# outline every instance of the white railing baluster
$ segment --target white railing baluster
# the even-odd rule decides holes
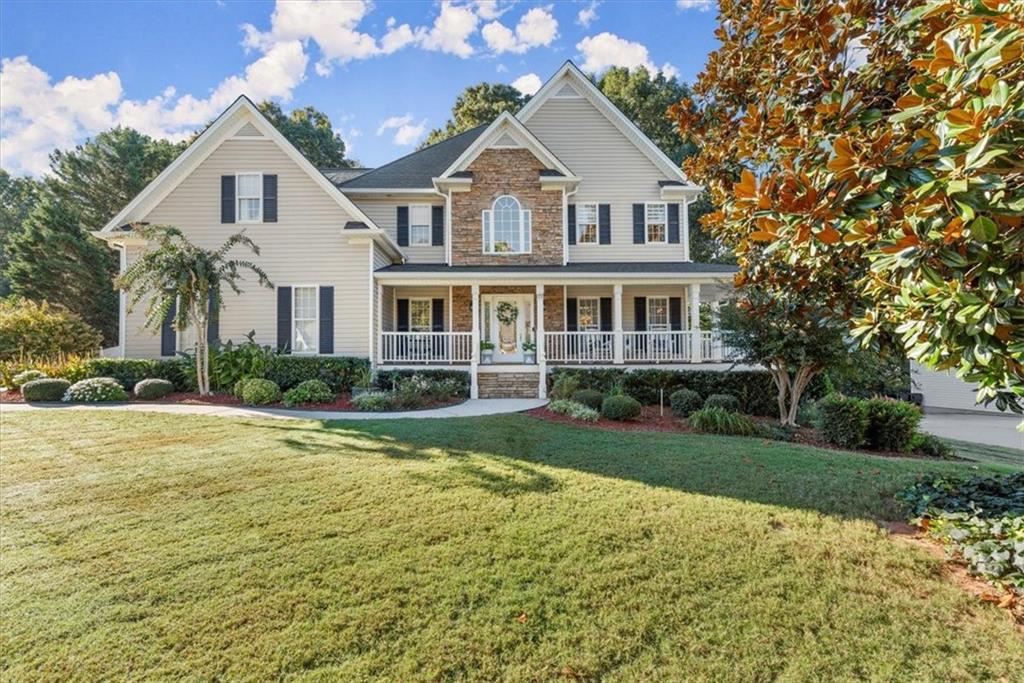
[[[451,364],[470,363],[472,332],[381,332],[382,350],[381,363],[400,364]]]

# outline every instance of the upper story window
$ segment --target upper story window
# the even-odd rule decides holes
[[[600,300],[596,297],[586,297],[584,298],[579,298],[577,304],[577,327],[579,331],[596,331],[600,329]]]
[[[531,249],[531,211],[522,209],[520,202],[514,196],[504,195],[495,200],[490,210],[484,210],[482,224],[484,248],[484,253],[506,253],[510,254],[529,253]]]
[[[263,198],[262,193],[263,187],[262,174],[258,173],[236,174],[236,197],[238,222],[262,222],[262,214]]]
[[[598,244],[598,205],[594,203],[576,204],[576,235],[578,244]]]
[[[292,351],[297,354],[318,352],[319,344],[319,299],[317,286],[295,286],[292,290],[293,299],[292,306]]]
[[[430,246],[432,243],[432,235],[431,231],[432,219],[432,209],[430,205],[411,205],[409,208],[409,246]]]
[[[409,330],[413,332],[428,332],[432,331],[432,299],[409,299]]]
[[[646,243],[667,243],[667,235],[668,231],[667,226],[668,221],[667,216],[667,203],[647,203],[645,206],[645,219]]]

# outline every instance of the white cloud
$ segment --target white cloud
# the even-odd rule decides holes
[[[413,123],[414,117],[410,112],[404,115],[390,117],[380,123],[375,135],[380,136],[389,131],[394,130],[393,143],[400,146],[407,146],[413,144],[421,138],[426,129],[427,119],[422,120],[417,124]]]
[[[476,30],[479,19],[472,9],[463,6],[455,5],[447,0],[442,2],[441,11],[430,29],[420,27],[414,31],[416,43],[425,50],[438,51],[466,58],[472,55],[474,51],[473,47],[469,44],[468,39]]]
[[[508,11],[509,6],[501,7],[498,0],[476,0],[476,12],[479,17],[484,20],[492,20],[499,17]]]
[[[496,67],[496,72],[499,73],[504,73],[508,72],[508,68],[505,64],[499,63]]]
[[[551,13],[551,7],[533,7],[522,16],[517,24],[514,32],[498,21],[493,21],[485,25],[481,32],[484,39],[490,49],[497,54],[508,52],[522,54],[532,48],[550,45],[558,35],[558,22]]]
[[[627,40],[608,32],[603,32],[596,35],[584,38],[575,46],[585,58],[581,67],[585,72],[600,73],[613,66],[625,67],[631,69],[643,67],[653,74],[660,72],[669,78],[678,76],[679,72],[672,64],[665,63],[660,69],[651,61],[647,47],[640,43]]]
[[[702,12],[710,10],[715,4],[715,0],[676,0],[676,5],[679,10],[697,9]]]
[[[577,15],[577,23],[585,28],[589,28],[592,22],[598,18],[597,9],[600,3],[596,0],[592,0],[587,7],[580,10]]]
[[[540,89],[543,83],[539,76],[533,72],[522,76],[513,81],[511,85],[525,95],[532,96]]]

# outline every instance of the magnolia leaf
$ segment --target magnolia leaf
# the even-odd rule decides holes
[[[971,222],[970,229],[973,236],[980,241],[985,242],[989,242],[995,239],[998,234],[998,228],[995,222],[986,216],[979,216]]]

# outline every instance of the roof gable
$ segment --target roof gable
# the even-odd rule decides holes
[[[448,178],[467,169],[480,153],[491,147],[503,148],[520,147],[527,149],[550,169],[556,170],[565,177],[573,177],[572,171],[564,164],[514,116],[506,111],[491,123],[484,132],[479,135],[438,177]]]

